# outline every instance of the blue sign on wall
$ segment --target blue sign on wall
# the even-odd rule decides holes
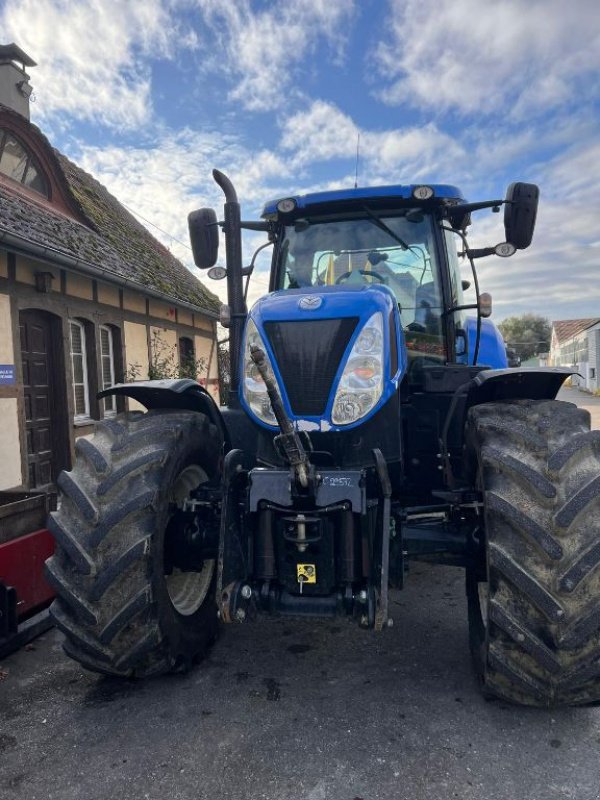
[[[16,383],[15,372],[15,365],[4,365],[0,364],[0,385],[13,385]]]

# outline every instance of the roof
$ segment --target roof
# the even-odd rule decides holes
[[[294,199],[297,209],[302,209],[312,205],[339,202],[348,202],[372,199],[377,200],[409,200],[413,199],[413,191],[418,187],[415,183],[410,185],[390,185],[318,192],[302,195],[291,195],[268,202],[264,207],[262,217],[277,213],[277,204],[280,199]],[[465,200],[461,192],[457,187],[448,185],[427,184],[434,192],[434,199],[448,199],[461,201]],[[414,200],[415,204],[420,201]]]
[[[218,311],[221,302],[140,223],[119,202],[105,187],[59,152],[55,152],[70,190],[85,218],[90,221],[102,239],[102,263],[108,263],[117,274],[186,302],[194,304],[211,311]]]
[[[553,329],[556,334],[557,339],[559,343],[572,338],[595,324],[600,323],[600,318],[588,318],[584,319],[564,320],[553,321],[552,325]]]
[[[54,257],[73,263],[75,269],[98,276],[99,269],[106,281],[131,282],[131,288],[157,293],[167,301],[190,305],[215,317],[221,302],[138,221],[95,179],[51,146],[36,126],[30,124],[27,130],[49,149],[49,155],[59,175],[60,181],[81,221],[73,219],[25,196],[0,185],[0,240],[16,236],[26,251],[30,245],[32,253],[48,247],[46,254],[50,261]]]

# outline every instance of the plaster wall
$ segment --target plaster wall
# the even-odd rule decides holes
[[[175,307],[170,306],[160,301],[150,297],[149,302],[149,312],[150,316],[160,319],[164,319],[175,323],[176,317],[176,311]]]
[[[212,334],[213,332],[213,323],[207,318],[197,314],[194,314],[194,327],[207,331]]]
[[[143,314],[146,314],[146,298],[142,295],[125,290],[123,291],[123,305],[124,309]]]
[[[0,452],[3,456],[0,460],[0,491],[20,486],[22,482],[21,467],[21,449],[19,433],[19,422],[16,398],[0,399],[0,418],[3,422],[0,426]]]
[[[193,326],[193,315],[189,310],[179,308],[177,315],[178,323],[184,325]]]
[[[13,364],[15,357],[12,332],[12,322],[10,304],[10,296],[1,293],[0,298],[0,364]]]
[[[72,273],[67,273],[66,280],[66,293],[79,298],[89,300],[93,300],[93,285],[91,279]]]
[[[148,378],[148,372],[149,362],[148,351],[147,330],[146,326],[141,324],[125,321],[124,324],[124,338],[126,358],[125,369],[126,375],[129,370],[135,367],[137,371],[136,379],[145,380]],[[127,399],[129,410],[145,410],[144,406],[132,399]]]
[[[101,283],[98,283],[98,302],[104,304],[119,307],[119,291],[116,287]]]
[[[177,368],[179,364],[179,355],[177,345],[177,331],[173,329],[164,328],[156,326],[150,326],[150,347],[154,364],[160,368],[164,361],[164,367],[168,370],[173,370]]]
[[[213,341],[207,339],[201,336],[195,336],[195,351],[197,360],[203,359],[205,363],[201,373],[197,376],[199,380],[218,402],[219,397],[218,380],[217,348],[215,342],[213,350]],[[212,352],[212,361],[211,358],[211,350]]]

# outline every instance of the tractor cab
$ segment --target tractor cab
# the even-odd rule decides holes
[[[350,291],[373,286],[385,287],[393,297],[398,309],[398,321],[410,362],[415,355],[426,353],[430,362],[443,363],[453,355],[453,347],[446,344],[455,339],[453,327],[462,325],[461,311],[447,319],[446,310],[463,305],[462,288],[456,238],[444,225],[444,207],[451,201],[455,203],[463,199],[456,188],[441,186],[431,187],[438,200],[419,201],[414,193],[423,187],[386,186],[387,196],[383,198],[372,189],[317,194],[285,199],[266,206],[262,216],[277,221],[270,287],[272,291],[300,290],[308,294],[335,291]],[[276,212],[282,206],[291,210],[286,213]]]

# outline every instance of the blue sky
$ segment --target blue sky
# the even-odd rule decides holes
[[[186,214],[195,207],[222,204],[222,197],[209,176],[215,166],[228,173],[236,184],[246,218],[258,215],[265,199],[301,191],[354,185],[356,138],[360,134],[359,184],[442,182],[457,184],[471,200],[501,197],[513,179],[539,183],[542,201],[532,248],[505,261],[492,257],[478,262],[481,287],[493,294],[496,321],[515,313],[534,312],[556,319],[600,316],[600,84],[600,13],[592,0],[362,0],[299,0],[295,3],[228,0],[7,0],[0,5],[0,28],[5,42],[16,41],[39,65],[30,71],[35,97],[31,116],[58,148],[105,184],[125,205],[151,223],[150,230],[190,267]],[[495,244],[503,239],[500,215],[477,214],[469,236],[474,247]],[[266,290],[266,264],[253,279],[252,298]],[[246,240],[246,259],[261,236]],[[223,283],[210,285],[225,300]]]

